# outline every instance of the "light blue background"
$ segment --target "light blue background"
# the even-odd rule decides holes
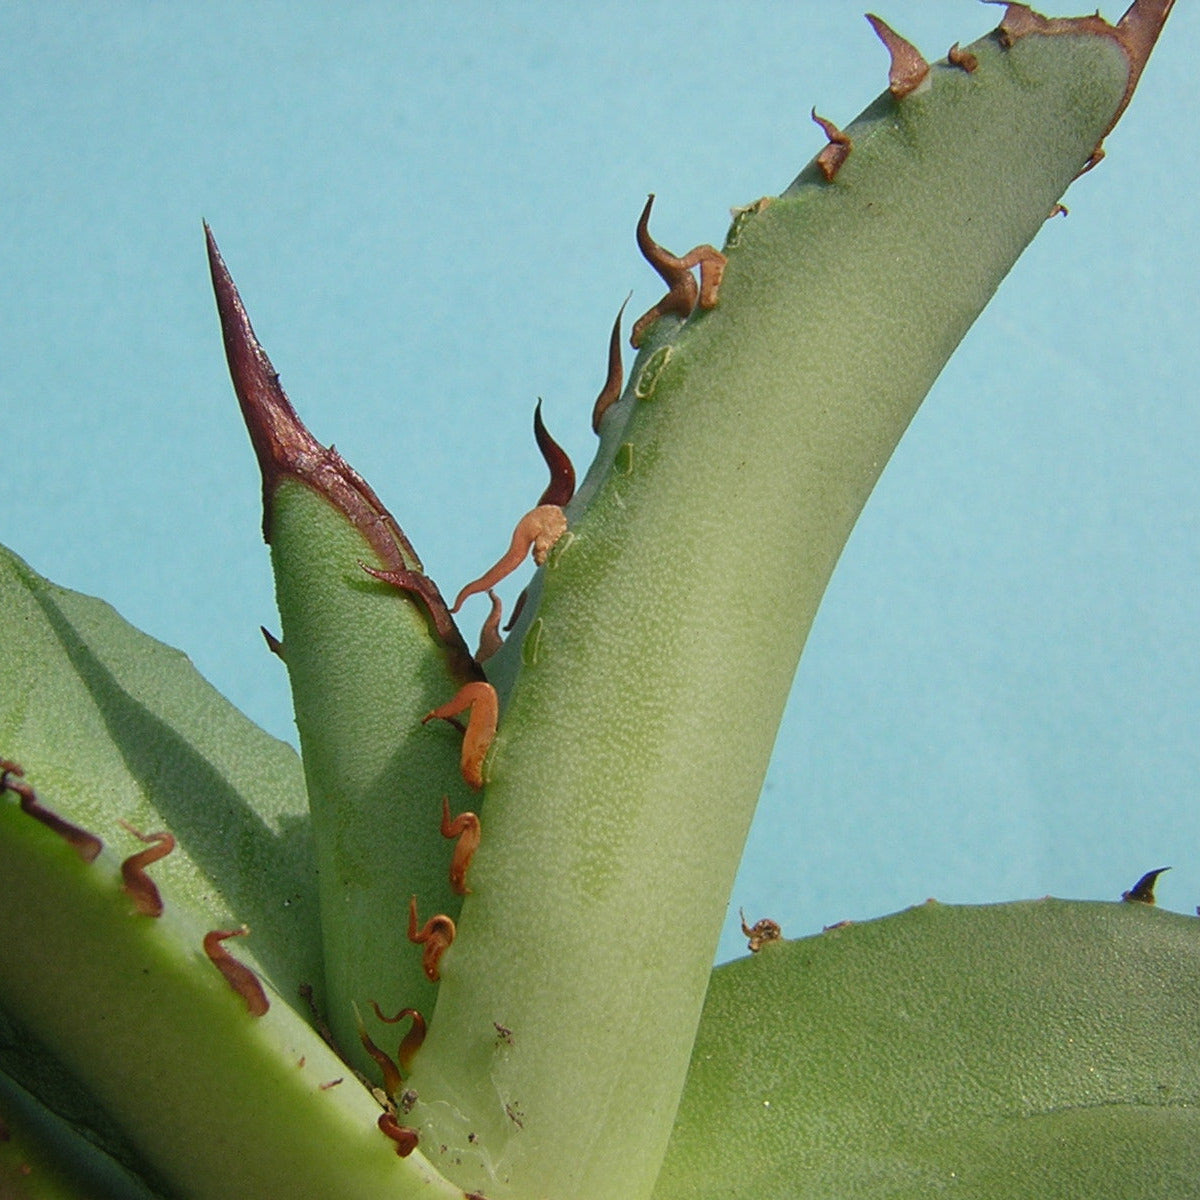
[[[440,585],[450,594],[494,559],[545,483],[529,429],[534,398],[582,470],[594,445],[588,422],[614,309],[631,286],[637,312],[660,290],[633,248],[633,225],[647,191],[656,190],[655,235],[676,250],[723,237],[728,207],[783,188],[822,142],[809,107],[844,124],[884,86],[886,57],[854,4],[821,0],[750,4],[256,4],[10,3],[0,6],[0,274],[0,538],[57,582],[106,597],[132,622],[187,651],[215,684],[276,735],[293,736],[283,668],[264,651],[257,626],[275,622],[254,463],[228,384],[203,256],[200,218],[208,218],[286,388],[319,438],[335,442],[396,512]],[[1145,869],[1171,863],[1159,900],[1189,913],[1200,900],[1199,401],[1195,325],[1200,274],[1195,67],[1200,10],[1180,5],[1100,168],[1071,187],[1069,219],[1050,221],[941,379],[889,468],[845,554],[811,637],[736,890],[722,956],[740,951],[735,906],[780,920],[791,936],[924,900],[979,901],[1047,894],[1113,898]],[[959,0],[887,0],[881,13],[934,58],[994,26],[999,12]]]

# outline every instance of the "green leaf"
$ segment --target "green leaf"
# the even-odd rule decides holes
[[[263,477],[264,535],[270,544],[283,637],[278,649],[289,673],[309,800],[319,888],[328,1020],[337,1039],[356,1067],[376,1077],[379,1069],[358,1042],[356,1017],[359,1011],[376,1039],[393,1033],[371,1016],[369,1003],[431,1012],[437,992],[423,970],[421,952],[406,938],[408,898],[416,895],[421,912],[457,917],[462,902],[449,883],[451,845],[441,832],[443,795],[457,814],[474,805],[460,771],[461,734],[440,722],[426,728],[421,719],[452,697],[466,681],[482,678],[434,582],[425,576],[414,549],[373,491],[333,448],[320,445],[299,419],[251,325],[238,292],[209,232],[210,265],[231,375]]]
[[[401,1160],[376,1125],[381,1106],[311,1027],[297,1000],[298,985],[319,980],[320,964],[302,782],[295,753],[258,729],[205,684],[182,655],[135,631],[102,602],[54,587],[6,552],[0,558],[0,756],[21,761],[26,780],[10,777],[0,800],[0,1018],[0,1064],[6,1071],[18,1056],[12,1029],[25,1032],[48,1050],[22,1063],[22,1079],[46,1098],[48,1074],[75,1078],[143,1160],[180,1195],[359,1199],[461,1196],[433,1172],[419,1152]],[[142,915],[122,888],[121,859],[145,847],[118,824],[123,818],[147,831],[167,827],[178,839],[176,851],[147,869],[165,901],[160,917]],[[206,933],[249,923],[249,936],[236,942],[235,956],[261,973],[268,1008],[255,1017],[203,949]],[[62,834],[21,809],[16,789],[28,784],[42,807],[106,841],[98,856],[88,862]]]
[[[0,756],[20,763],[31,783],[61,816],[98,835],[119,859],[145,848],[118,823],[123,821],[146,833],[166,828],[176,837],[176,850],[150,870],[171,907],[185,905],[213,929],[248,924],[255,934],[245,948],[280,992],[294,998],[300,983],[320,986],[321,972],[315,884],[303,777],[296,752],[255,726],[206,683],[183,654],[134,629],[105,602],[50,584],[9,551],[0,548]]]
[[[881,920],[835,929],[804,940],[767,944],[758,954],[714,971],[684,1096],[655,1200],[923,1198],[945,1192],[978,1200],[1048,1200],[1059,1196],[1106,1200],[1195,1196],[1200,1161],[1200,921],[1138,904],[1046,901],[983,907],[946,907],[933,902]]]

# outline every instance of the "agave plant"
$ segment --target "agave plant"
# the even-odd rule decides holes
[[[615,320],[591,420],[599,448],[582,480],[536,410],[535,433],[550,480],[451,603],[375,490],[301,422],[256,334],[211,230],[207,252],[232,380],[259,466],[280,625],[266,637],[291,682],[301,755],[257,728],[203,682],[181,655],[135,631],[103,603],[49,584],[14,555],[4,557],[0,673],[0,1183],[10,1195],[565,1198],[966,1195],[1189,1196],[1200,1176],[1197,920],[1153,907],[1155,869],[1114,902],[1035,901],[976,908],[931,904],[791,942],[761,913],[741,921],[752,955],[710,971],[736,871],[801,649],[844,543],[888,458],[949,354],[1125,110],[1172,4],[1137,0],[1115,26],[1097,17],[1050,19],[1009,3],[995,32],[932,63],[876,16],[869,19],[888,53],[887,90],[844,129],[814,110],[825,145],[785,192],[737,207],[722,245],[672,253],[656,240],[653,196],[642,205],[635,240],[666,291],[645,313]],[[538,569],[505,621],[493,588],[531,557]],[[455,619],[492,597],[477,650]]]

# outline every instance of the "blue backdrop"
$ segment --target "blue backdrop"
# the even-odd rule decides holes
[[[336,443],[396,512],[440,585],[450,594],[494,559],[545,482],[529,429],[534,399],[581,469],[591,456],[590,416],[614,309],[632,286],[631,312],[650,305],[660,289],[634,249],[633,226],[647,191],[656,190],[655,235],[671,248],[722,239],[729,207],[782,188],[822,143],[810,107],[844,124],[885,85],[886,56],[855,5],[836,0],[778,3],[412,4],[7,2],[0,13],[7,62],[0,78],[0,445],[4,470],[0,538],[55,581],[108,598],[132,622],[187,651],[216,686],[279,737],[293,738],[285,678],[257,632],[275,618],[254,463],[229,387],[204,262],[200,220],[208,218],[284,384],[318,437]],[[1197,316],[1197,7],[1180,5],[1101,166],[1071,187],[1068,219],[1049,222],[935,388],[884,477],[844,556],[810,639],[733,902],[797,935],[923,900],[980,901],[1045,894],[1114,898],[1144,870],[1171,863],[1159,900],[1189,913],[1200,900],[1200,651]],[[998,12],[959,0],[891,0],[881,14],[934,58],[994,26]],[[733,910],[722,954],[742,948]]]

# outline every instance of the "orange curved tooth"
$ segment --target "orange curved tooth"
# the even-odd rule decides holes
[[[468,895],[472,891],[465,883],[466,871],[480,842],[480,825],[478,816],[474,812],[466,811],[453,818],[451,816],[448,796],[443,795],[443,810],[440,831],[445,838],[458,838],[449,870],[449,877],[452,890],[459,895]]]
[[[245,935],[250,931],[244,926],[238,929],[225,931],[213,931],[206,934],[203,940],[203,947],[206,954],[224,977],[232,989],[242,997],[251,1016],[259,1018],[269,1010],[269,1002],[261,983],[252,970],[231,956],[221,943],[228,938]]]
[[[440,981],[439,963],[441,956],[454,940],[456,929],[453,919],[444,914],[438,914],[430,918],[422,927],[418,928],[417,901],[413,895],[410,900],[409,921],[407,934],[410,941],[424,947],[422,963],[426,976],[432,982]]]
[[[122,820],[122,827],[150,848],[127,857],[121,864],[123,889],[131,898],[137,911],[142,915],[158,918],[165,908],[157,884],[146,874],[146,868],[170,854],[175,847],[175,839],[169,832],[163,831],[150,834],[143,834]]]
[[[461,589],[450,612],[457,613],[466,599],[473,595],[487,591],[518,568],[531,550],[536,565],[543,565],[550,549],[566,530],[567,520],[562,508],[556,505],[546,504],[538,506],[523,516],[515,528],[508,550],[487,572]]]
[[[482,768],[484,759],[495,735],[498,721],[498,697],[494,687],[483,681],[474,681],[467,684],[447,703],[433,710],[422,718],[422,725],[432,719],[450,719],[469,707],[471,711],[463,741],[460,764],[462,775],[469,786],[477,790],[483,786]]]

